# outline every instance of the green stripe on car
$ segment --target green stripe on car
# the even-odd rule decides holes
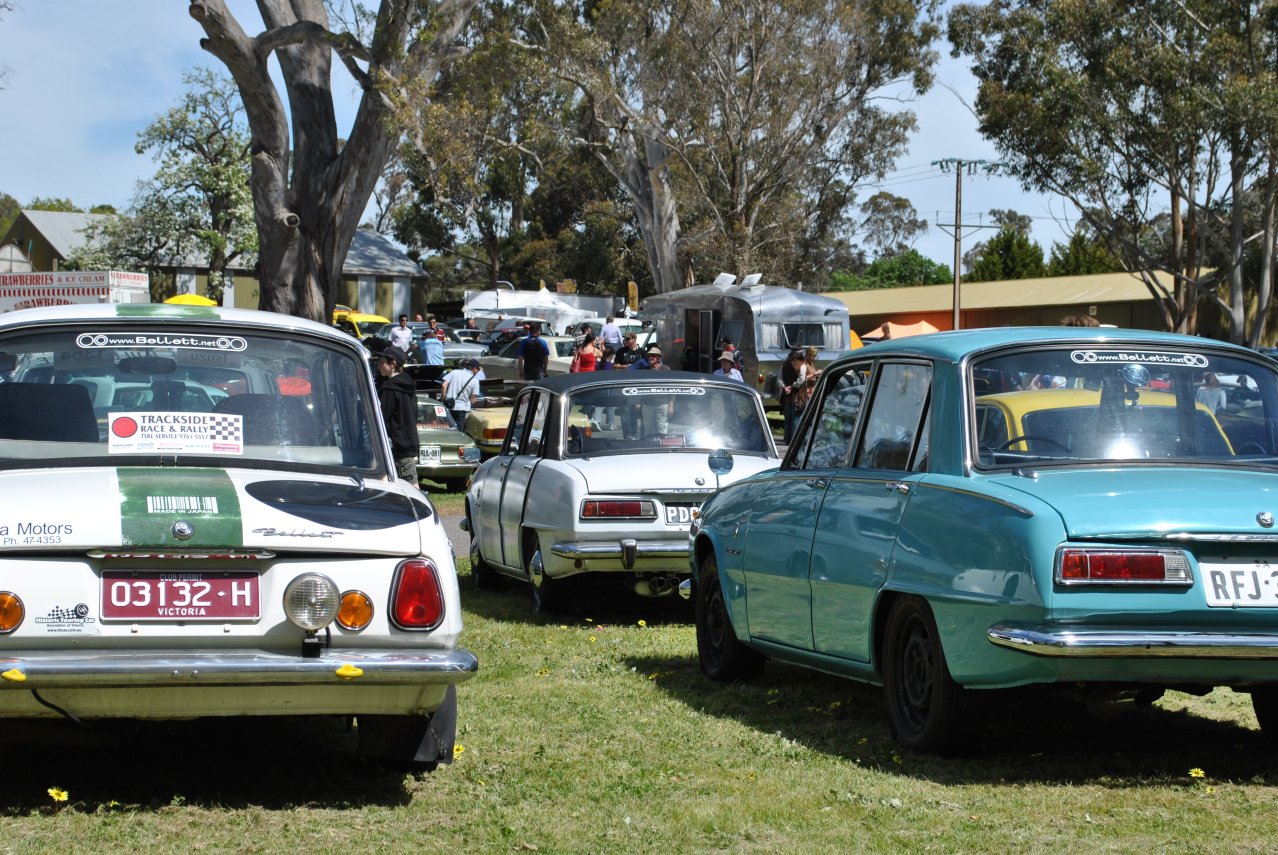
[[[240,504],[234,486],[225,472],[206,469],[189,469],[119,468],[118,472],[123,542],[126,546],[238,547],[244,545]],[[191,537],[178,540],[172,528],[180,520],[190,524]]]

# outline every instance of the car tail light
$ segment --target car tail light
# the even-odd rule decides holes
[[[656,518],[655,505],[651,500],[630,499],[608,500],[587,499],[583,501],[580,514],[582,519],[652,518]]]
[[[495,442],[504,440],[506,433],[506,427],[499,428],[485,428],[482,433],[484,441]]]
[[[345,629],[355,631],[361,630],[368,626],[373,616],[373,607],[371,598],[362,591],[352,590],[342,593],[336,618],[337,623]]]
[[[1059,551],[1057,566],[1057,580],[1064,585],[1096,584],[1105,585],[1129,584],[1134,585],[1167,584],[1188,586],[1193,583],[1188,558],[1179,550],[1064,548]]]
[[[0,634],[7,634],[16,629],[22,622],[25,615],[25,608],[21,599],[15,594],[6,591],[0,593]]]
[[[443,597],[434,565],[428,561],[420,559],[411,559],[402,563],[398,569],[392,591],[392,616],[395,624],[402,629],[433,629],[443,618]]]

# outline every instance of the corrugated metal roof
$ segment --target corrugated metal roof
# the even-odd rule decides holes
[[[49,243],[53,249],[62,259],[66,259],[72,251],[83,245],[87,239],[84,230],[90,225],[112,216],[108,214],[94,214],[23,209],[21,213],[39,232]]]
[[[1149,291],[1137,274],[1116,273],[970,283],[963,283],[960,290],[961,306],[964,310],[1141,301],[1152,299]],[[825,295],[845,303],[852,317],[942,311],[953,307],[953,285],[947,284],[845,292],[829,292]],[[1169,275],[1154,273],[1160,283],[1170,288],[1173,283]]]
[[[422,277],[426,275],[423,269],[389,238],[371,229],[358,229],[354,236],[343,266],[343,275],[372,274],[384,276],[399,275]]]

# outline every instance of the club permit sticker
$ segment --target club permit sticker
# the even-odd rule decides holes
[[[111,414],[108,429],[108,453],[175,453],[221,455],[242,455],[244,451],[243,428],[243,416],[237,414],[177,412],[121,412]]]

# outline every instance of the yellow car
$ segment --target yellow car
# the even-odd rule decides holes
[[[362,341],[366,337],[373,334],[383,325],[391,323],[390,319],[379,315],[359,312],[340,304],[334,307],[332,324]]]
[[[1206,453],[1226,455],[1235,454],[1229,439],[1213,412],[1201,402],[1195,405],[1193,425],[1186,431],[1179,425],[1175,396],[1169,392],[1143,388],[1130,391],[1122,400],[1101,402],[1101,390],[1085,388],[1046,388],[978,395],[975,400],[976,434],[980,457],[1010,453],[1031,453],[1037,457],[1081,457],[1106,459],[1165,458],[1180,456],[1184,445],[1191,442]]]

